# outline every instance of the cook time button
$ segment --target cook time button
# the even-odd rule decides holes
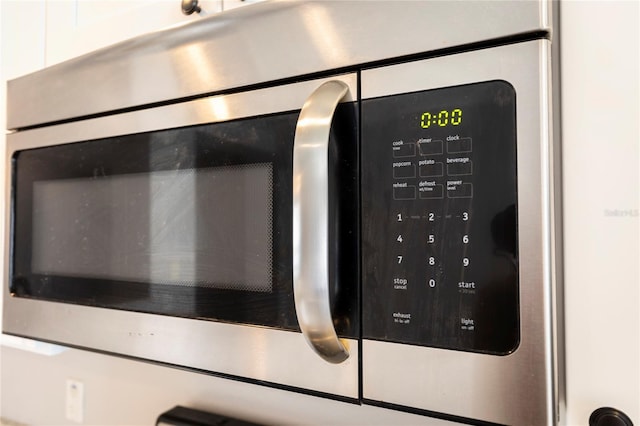
[[[401,158],[414,157],[416,154],[415,143],[406,143],[402,140],[392,142],[393,158]]]

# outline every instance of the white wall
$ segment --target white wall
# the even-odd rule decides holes
[[[31,1],[25,6],[24,2],[5,0],[0,1],[0,130],[0,153],[0,208],[0,239],[4,242],[4,220],[5,214],[4,201],[6,173],[4,160],[5,144],[4,134],[6,127],[6,80],[40,69],[45,66],[44,57],[44,29],[45,5],[44,1]],[[5,248],[3,243],[0,247],[0,262],[1,270],[4,270],[4,258]],[[0,303],[0,326],[2,319],[2,307]],[[0,301],[3,294],[0,290]]]
[[[0,213],[0,225],[4,223],[5,207],[4,209],[5,167],[4,154],[5,148],[4,129],[6,129],[6,80],[44,67],[44,1],[31,1],[27,5],[23,2],[3,0],[0,4],[0,130],[0,153]],[[3,243],[0,247],[0,269],[4,270],[4,258],[5,248]],[[1,368],[4,364],[2,357],[2,351],[0,351],[0,379],[3,383],[6,369]],[[0,229],[0,239],[4,242],[4,225]],[[3,392],[0,386],[0,401],[8,392]],[[2,320],[2,307],[0,302],[0,325]],[[0,291],[0,301],[4,292]],[[0,417],[2,412],[0,407]]]
[[[561,2],[562,95],[564,207],[565,247],[566,346],[568,423],[574,425],[585,424],[591,412],[597,407],[612,406],[627,413],[636,424],[640,424],[640,271],[639,183],[640,179],[640,3],[636,1],[620,2]]]

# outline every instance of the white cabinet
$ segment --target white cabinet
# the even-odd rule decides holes
[[[0,4],[2,11],[2,79],[11,79],[72,58],[143,34],[194,21],[222,11],[250,5],[264,0],[199,0],[198,4],[202,10],[200,14],[185,15],[181,12],[181,0],[130,0],[124,1],[102,0],[32,0],[27,2],[16,0],[3,0]]]
[[[222,0],[201,0],[199,4],[203,12],[187,16],[182,13],[180,0],[141,0],[119,1],[97,0],[93,1],[81,0],[54,1],[48,0],[46,4],[46,47],[45,62],[47,66],[132,38],[139,35],[200,19],[204,16],[222,11]]]
[[[0,46],[1,58],[0,79],[2,83],[0,108],[2,129],[5,129],[4,122],[5,117],[4,110],[5,106],[4,97],[4,80],[11,79],[34,71],[42,68],[46,65],[44,58],[46,9],[44,0],[25,2],[14,0],[2,0],[0,4]]]

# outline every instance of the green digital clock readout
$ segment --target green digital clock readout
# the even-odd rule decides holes
[[[420,122],[420,126],[425,129],[429,128],[433,126],[444,127],[451,125],[456,126],[460,125],[462,121],[462,109],[457,108],[450,111],[446,110],[442,110],[436,113],[424,112],[421,116]]]

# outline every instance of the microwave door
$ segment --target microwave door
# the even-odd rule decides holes
[[[347,75],[219,96],[22,131],[8,136],[8,168],[12,172],[11,213],[6,224],[11,247],[4,301],[3,332],[81,348],[157,362],[265,384],[350,399],[359,398],[358,358],[359,320],[357,278],[357,152],[356,75]],[[297,307],[294,295],[294,138],[304,121],[299,113],[309,95],[328,81],[344,83],[350,90],[333,100],[324,142],[325,178],[324,273],[328,278],[321,289],[322,302],[318,308],[304,296],[305,311]],[[302,332],[316,327],[297,324],[301,312],[325,309],[321,320],[330,324],[337,342],[349,347],[350,357],[340,364],[328,363],[313,351]],[[317,189],[307,187],[306,193],[320,195]]]

